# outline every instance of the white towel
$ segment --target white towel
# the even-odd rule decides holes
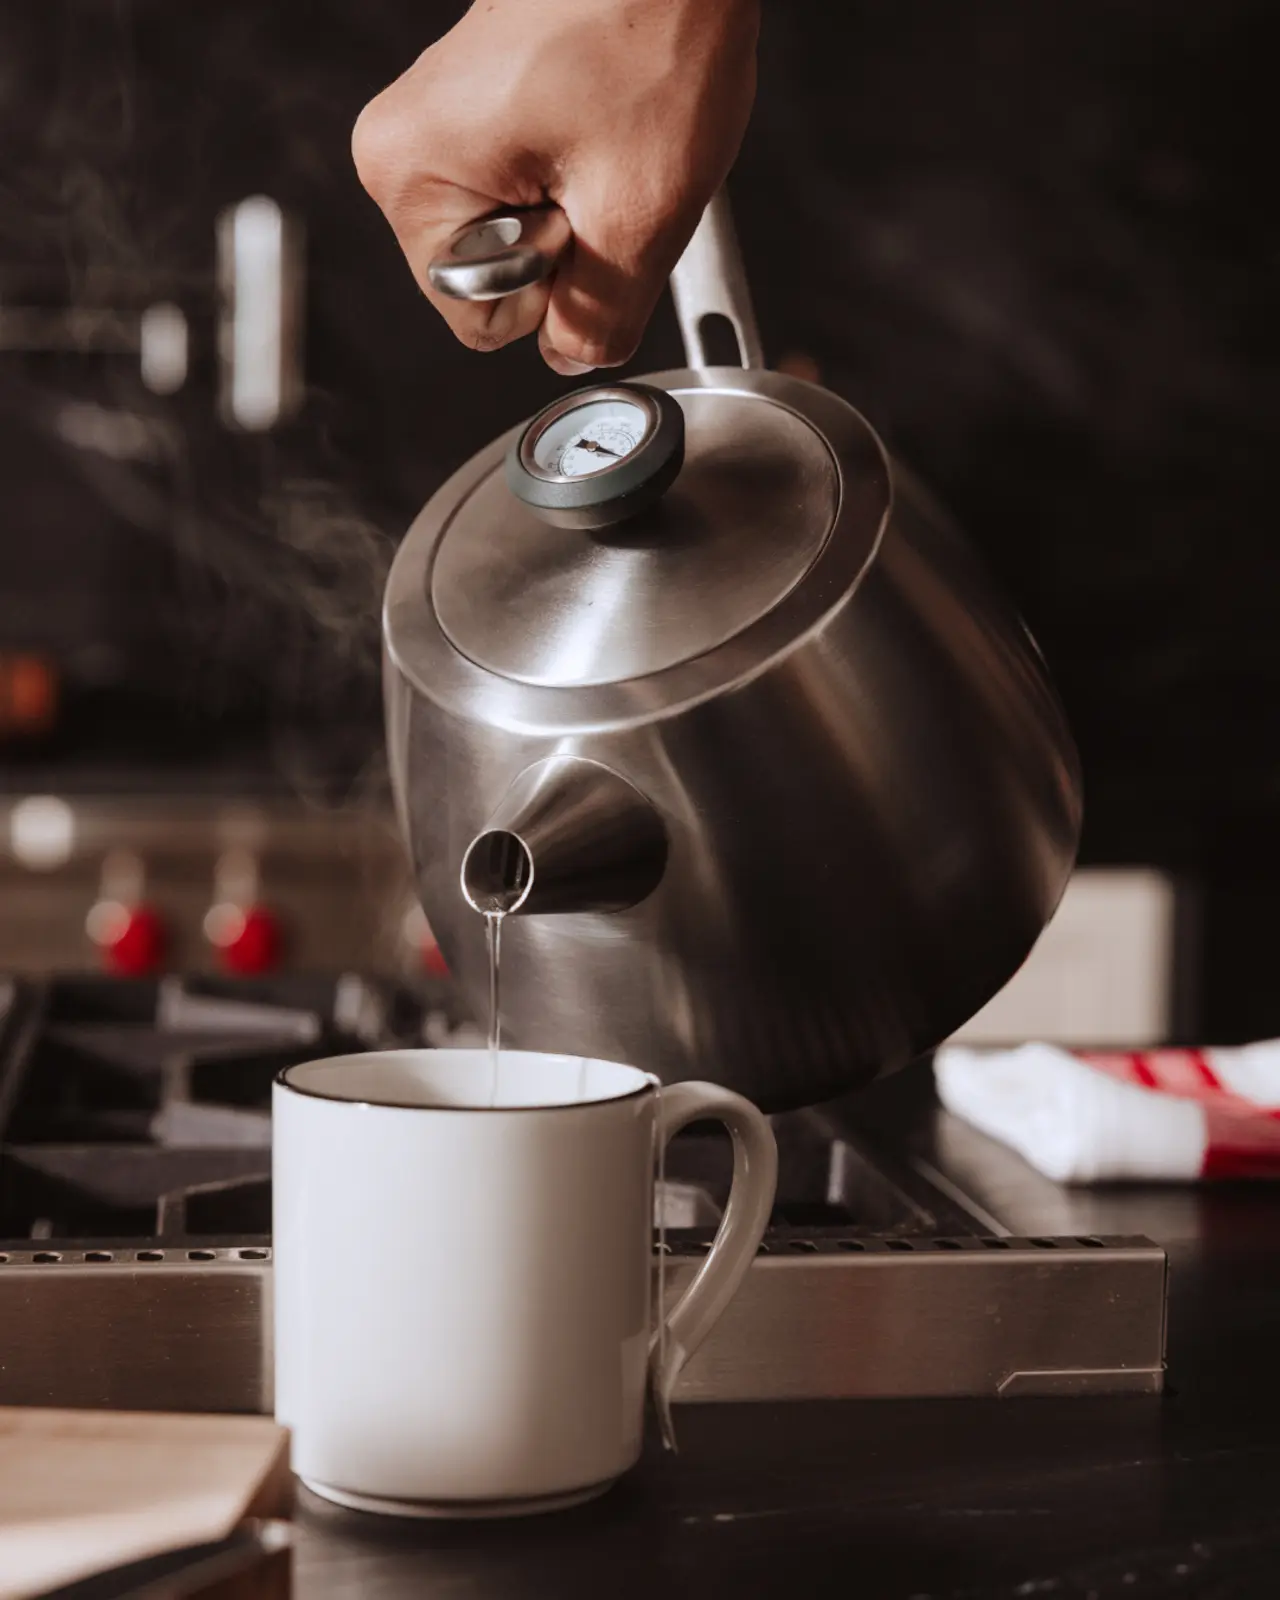
[[[1268,1041],[1236,1049],[1166,1050],[1114,1053],[1072,1052],[1039,1042],[995,1053],[946,1046],[935,1056],[935,1076],[940,1100],[949,1111],[1010,1146],[1048,1177],[1063,1183],[1086,1184],[1131,1180],[1184,1182],[1228,1178],[1280,1177],[1280,1041]]]

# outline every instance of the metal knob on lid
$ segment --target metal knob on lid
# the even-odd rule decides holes
[[[596,529],[617,525],[653,504],[674,482],[684,461],[685,421],[679,401],[665,391],[632,382],[582,389],[549,405],[530,422],[506,455],[506,482],[514,494],[545,521],[557,526]]]

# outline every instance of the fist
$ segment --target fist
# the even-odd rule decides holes
[[[565,376],[621,364],[632,356],[665,283],[712,195],[723,182],[737,154],[754,96],[758,0],[477,0],[461,21],[364,109],[353,133],[353,154],[360,179],[393,228],[420,288],[463,342],[478,350],[491,350],[537,330],[545,361]],[[428,281],[428,265],[460,226],[499,207],[536,205],[551,200],[564,209],[574,240],[551,279],[503,300],[472,305],[437,294]]]

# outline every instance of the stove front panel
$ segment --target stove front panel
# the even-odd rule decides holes
[[[32,794],[0,799],[0,900],[8,909],[0,924],[0,971],[31,975],[66,971],[184,972],[336,972],[351,968],[413,978],[433,957],[433,942],[416,902],[403,850],[389,812],[372,805],[323,808],[296,801],[241,802],[190,795],[96,797]],[[111,906],[154,915],[159,943],[152,959],[109,921]],[[266,916],[271,928],[266,942],[234,941],[236,915],[252,911]]]

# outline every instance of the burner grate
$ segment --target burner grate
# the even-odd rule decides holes
[[[272,1082],[283,1066],[320,1054],[339,1053],[389,1041],[388,1006],[376,988],[351,977],[328,983],[293,978],[276,985],[192,986],[180,980],[142,981],[75,978],[27,988],[8,982],[0,991],[0,1240],[83,1241],[111,1238],[163,1239],[246,1234],[266,1236],[270,1230],[270,1102]]]

